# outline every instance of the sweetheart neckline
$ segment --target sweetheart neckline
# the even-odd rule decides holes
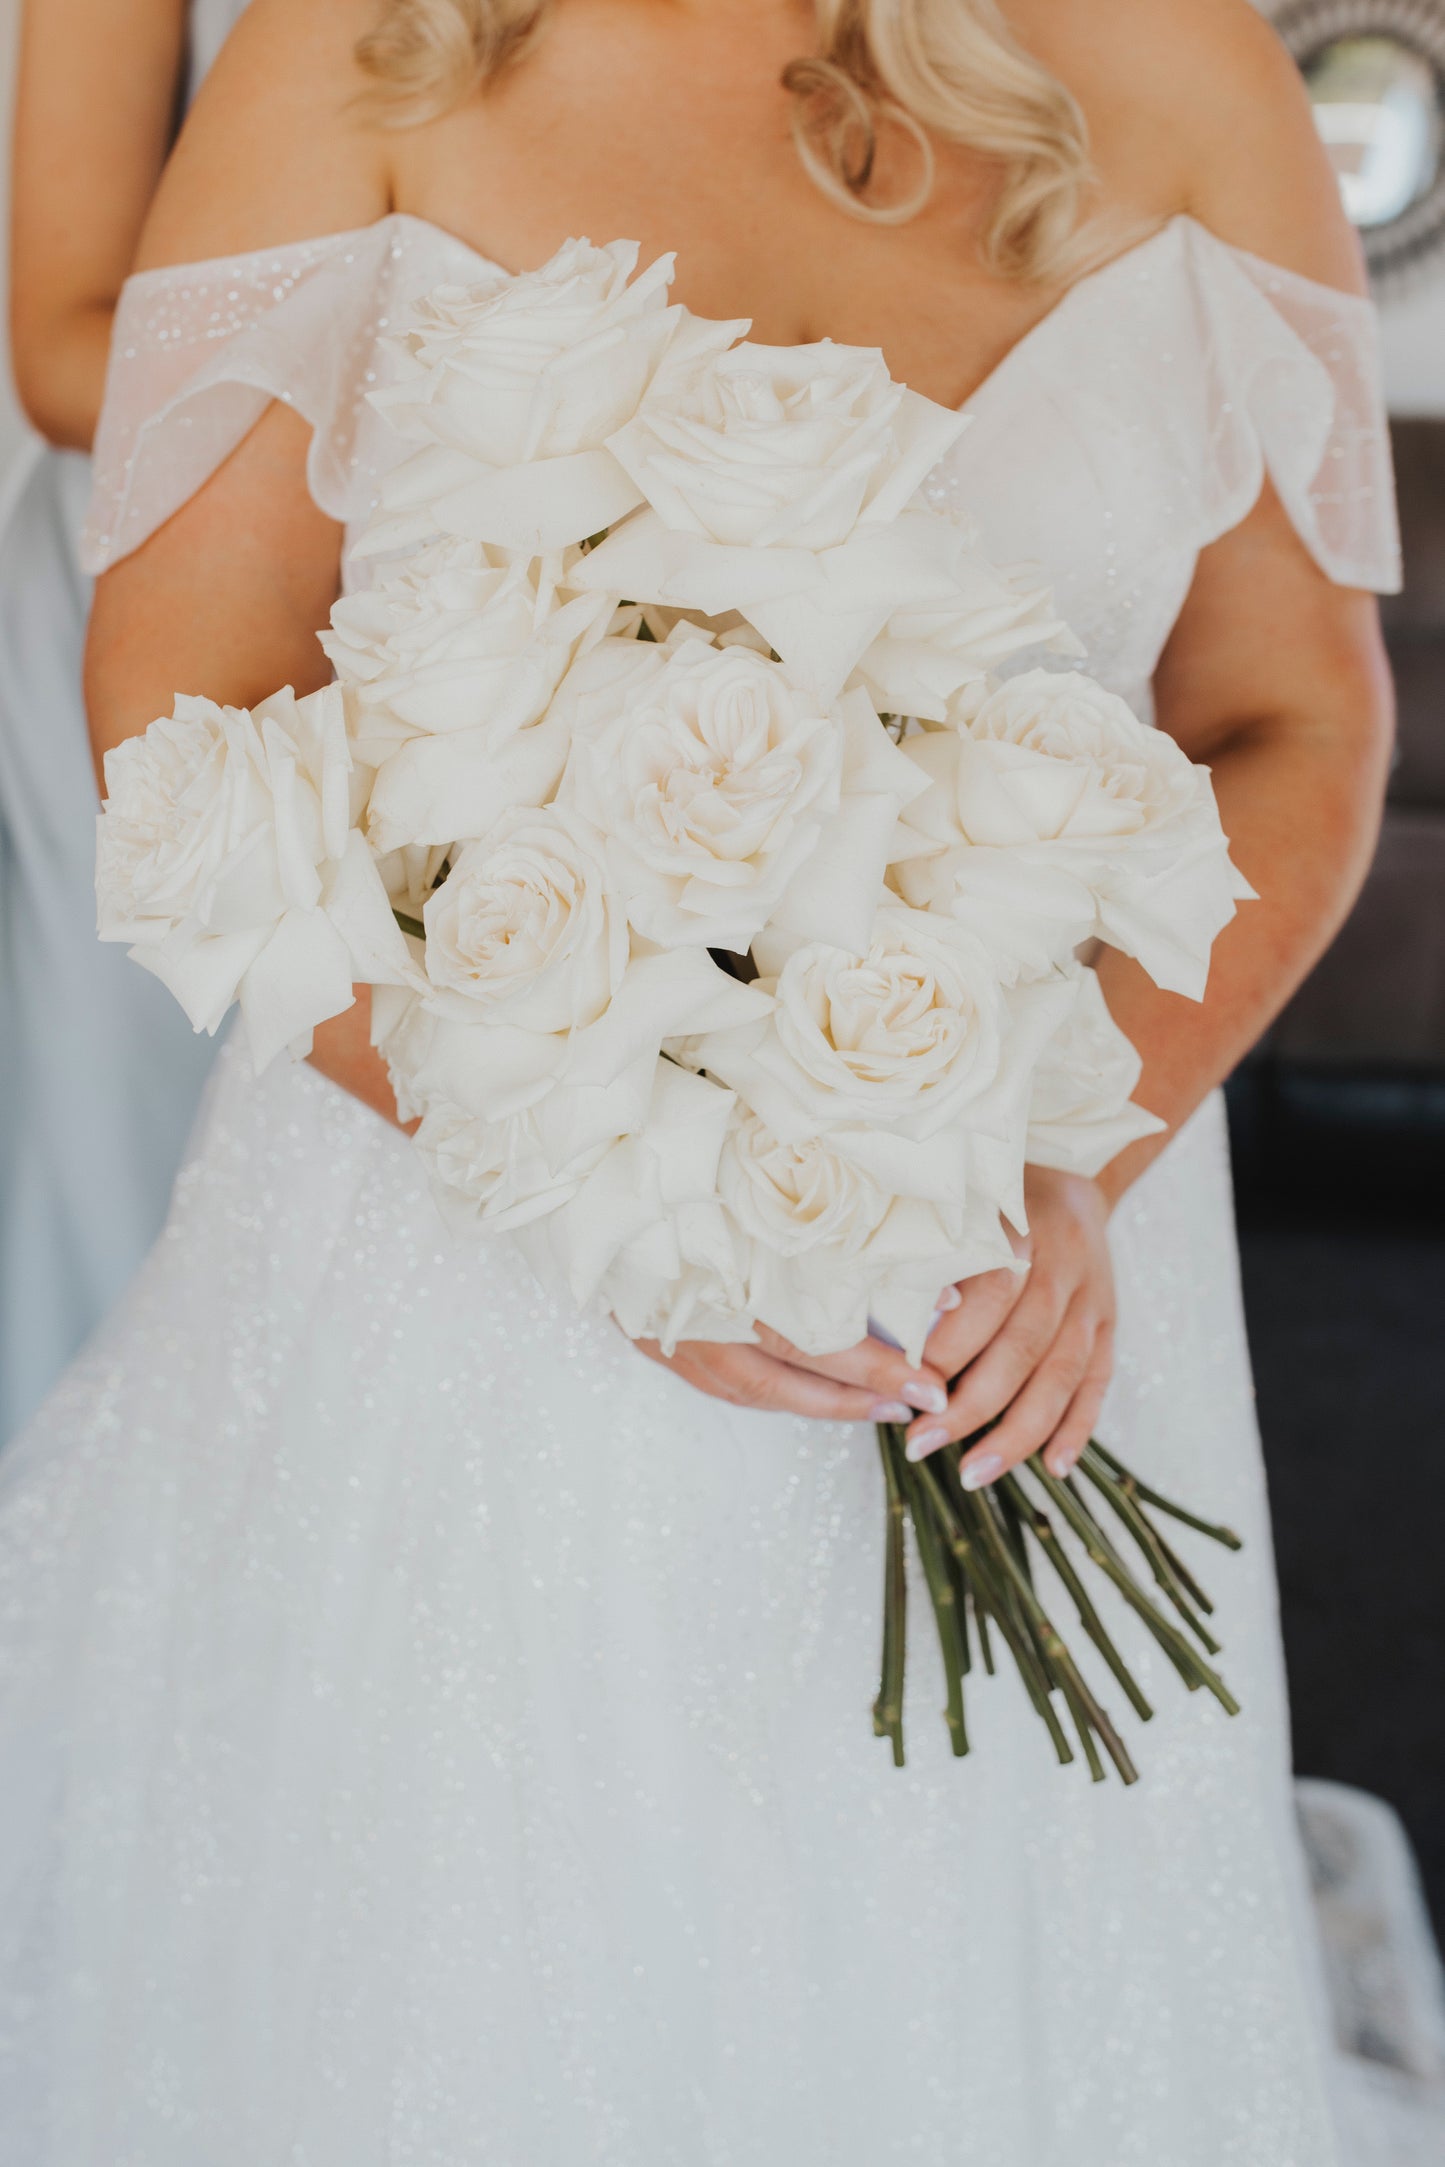
[[[1224,241],[1188,213],[1182,211],[1075,280],[1032,324],[1019,334],[977,385],[948,411],[967,415],[1027,351],[1054,327],[1075,302],[1182,232],[1192,232],[1235,259],[1341,306],[1372,312],[1373,304],[1367,296],[1330,286]],[[391,211],[366,225],[215,258],[150,267],[132,275],[130,283],[169,278],[179,272],[203,270],[210,263],[240,264],[260,258],[274,259],[297,250],[328,248],[365,240],[388,226],[413,226],[462,252],[477,266],[509,281],[526,275],[496,261],[446,227],[414,212]]]

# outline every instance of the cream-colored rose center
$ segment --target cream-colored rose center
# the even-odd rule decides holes
[[[448,982],[481,995],[534,978],[573,947],[584,890],[574,871],[560,863],[529,853],[514,859],[490,878],[469,880],[449,922],[439,929],[439,944]]]
[[[740,1121],[723,1164],[723,1189],[737,1212],[785,1253],[831,1242],[850,1250],[861,1246],[881,1222],[889,1200],[874,1182],[837,1156],[820,1138],[785,1144],[758,1118],[749,1114]]]
[[[915,957],[870,958],[832,972],[815,994],[814,1013],[826,1041],[860,1082],[887,1083],[906,1065],[922,1073],[947,1067],[966,1040],[971,1005],[961,987],[943,988],[933,970]]]
[[[654,846],[664,862],[676,861],[681,870],[698,855],[741,864],[763,851],[803,783],[803,768],[796,751],[781,742],[767,688],[752,681],[676,693],[665,710],[644,711],[627,743],[629,779],[639,837]]]

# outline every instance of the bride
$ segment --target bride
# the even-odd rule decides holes
[[[929,493],[974,521],[995,557],[1041,561],[1097,675],[1210,764],[1237,859],[1262,894],[1222,939],[1202,1006],[1159,993],[1116,954],[1101,965],[1113,1012],[1146,1056],[1142,1098],[1169,1126],[1092,1181],[1035,1175],[1029,1271],[949,1291],[921,1369],[877,1342],[813,1363],[782,1344],[642,1350],[554,1304],[499,1250],[453,1246],[432,1210],[359,1009],[319,1032],[313,1064],[251,1076],[225,1055],[165,1232],[136,1289],[9,1458],[0,1510],[0,2154],[30,2167],[855,2167],[904,2158],[1044,2167],[1330,2167],[1329,2078],[1292,1829],[1279,1651],[1216,1086],[1329,940],[1369,858],[1387,754],[1388,698],[1369,589],[1393,584],[1396,554],[1371,317],[1336,192],[1290,63],[1243,0],[937,0],[255,0],[199,99],[166,178],[118,321],[88,548],[100,578],[87,675],[97,749],[145,727],[180,687],[239,704],[326,676],[317,642],[389,452],[367,396],[391,367],[386,331],[422,291],[544,261],[569,233],[678,250],[677,299],[779,344],[827,337],[881,347],[893,374],[972,418]],[[920,1634],[909,1768],[896,1772],[868,1729],[881,1568],[871,1418],[905,1412],[924,1451],[1003,1419],[964,1461],[973,1484],[1040,1447],[1064,1469],[1092,1430],[1249,1538],[1241,1560],[1212,1563],[1239,1720],[1162,1689],[1133,1792],[1059,1772],[1014,1681],[980,1682],[972,1760],[952,1763]],[[1147,1691],[1156,1667],[1121,1622]]]

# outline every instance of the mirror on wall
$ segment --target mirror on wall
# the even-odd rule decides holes
[[[1348,214],[1359,230],[1376,283],[1399,281],[1445,252],[1445,0],[1284,0],[1273,19],[1305,75],[1321,135],[1335,168]]]

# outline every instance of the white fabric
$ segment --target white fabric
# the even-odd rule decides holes
[[[173,1000],[95,938],[93,879],[96,796],[79,681],[90,586],[78,563],[79,530],[89,491],[89,463],[75,454],[57,454],[31,439],[15,464],[0,511],[0,1443],[26,1418],[133,1273],[158,1233],[214,1047],[194,1038]],[[190,79],[196,82],[245,0],[193,0]]]
[[[1120,1623],[1160,1714],[1135,1741],[1146,1777],[1130,1794],[1059,1769],[1010,1678],[972,1684],[973,1760],[948,1759],[928,1631],[915,1630],[906,1772],[870,1734],[881,1577],[879,1476],[870,1432],[728,1410],[647,1364],[608,1327],[558,1310],[502,1247],[460,1248],[443,1233],[405,1140],[304,1067],[252,1078],[226,1054],[165,1235],[135,1289],[0,1475],[0,2158],[72,2167],[870,2167],[905,2159],[1013,2167],[1333,2167],[1322,2024],[1292,1812],[1268,1528],[1237,1286],[1221,1104],[1211,1101],[1119,1210],[1120,1362],[1103,1433],[1140,1467],[1241,1528],[1239,1559],[1180,1538],[1216,1593],[1240,1719],[1188,1700]],[[971,402],[976,421],[938,481],[1046,565],[1091,641],[1090,668],[1141,698],[1198,549],[1246,508],[1265,459],[1308,540],[1337,575],[1390,581],[1394,540],[1380,421],[1357,402],[1372,365],[1365,311],[1337,304],[1343,367],[1307,348],[1281,307],[1328,306],[1299,280],[1273,298],[1262,272],[1182,220],[1069,297]],[[320,502],[354,524],[373,494],[381,446],[357,400],[384,364],[373,339],[400,296],[457,269],[459,244],[409,219],[364,234],[138,280],[126,300],[93,539],[97,561],[132,545],[199,483],[273,392],[318,424],[311,472]],[[1175,324],[1177,366],[1160,361],[1158,315]]]

